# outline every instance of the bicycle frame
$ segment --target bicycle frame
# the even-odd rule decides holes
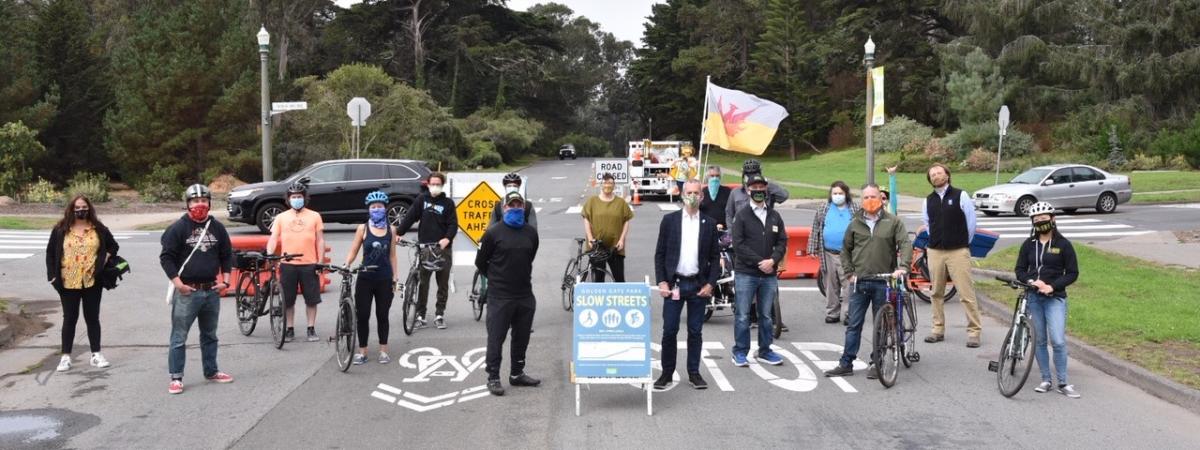
[[[1016,336],[1015,330],[1019,329],[1021,323],[1030,320],[1027,310],[1028,291],[1024,290],[1019,294],[1017,304],[1014,310],[1013,316],[1010,327],[1013,331],[1014,336]],[[1011,339],[1005,353],[1015,358],[1021,357],[1015,349],[1024,347],[1025,342],[1016,343],[1016,339]],[[1023,340],[1031,338],[1022,333],[1020,337]]]

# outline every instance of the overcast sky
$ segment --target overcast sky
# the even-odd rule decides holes
[[[613,33],[617,38],[633,42],[635,46],[641,46],[641,37],[644,30],[643,24],[651,13],[652,4],[662,2],[654,0],[556,0],[555,3],[564,4],[573,10],[576,14],[586,16],[591,20],[600,24],[603,30]],[[511,9],[525,11],[531,6],[540,3],[547,3],[547,0],[508,0],[507,4]],[[344,7],[361,2],[359,0],[335,0],[337,4]]]

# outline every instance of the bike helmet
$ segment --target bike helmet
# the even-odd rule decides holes
[[[732,236],[730,232],[721,232],[718,241],[720,249],[728,249],[732,247],[733,243]]]
[[[307,185],[304,183],[298,181],[293,183],[288,187],[287,191],[287,195],[300,194],[307,194]]]
[[[519,187],[522,183],[522,179],[520,175],[514,172],[504,175],[503,181],[503,185],[515,184]]]
[[[423,254],[421,258],[421,266],[423,270],[434,272],[441,271],[444,266],[445,260],[439,253],[439,252],[431,248],[429,248],[422,252]]]
[[[1042,201],[1044,202],[1038,202],[1033,205],[1028,209],[1027,213],[1028,217],[1033,217],[1044,214],[1049,214],[1053,216],[1055,209],[1050,203]]]
[[[201,184],[193,184],[186,189],[184,197],[186,201],[197,198],[205,198],[211,200],[211,193],[207,187]]]
[[[388,202],[388,198],[387,194],[381,191],[375,191],[368,194],[365,199],[365,204],[369,206],[370,204],[375,203],[381,203],[385,204]]]
[[[743,165],[743,174],[762,173],[761,164],[757,159],[746,159]]]

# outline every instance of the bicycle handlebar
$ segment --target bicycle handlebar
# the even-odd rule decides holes
[[[364,266],[360,265],[353,268],[349,268],[345,266],[330,264],[317,264],[316,266],[320,269],[325,271],[336,272],[343,274],[356,274],[362,272],[366,272],[373,271],[379,267],[375,265],[370,265]]]
[[[1004,283],[1008,286],[1013,289],[1036,289],[1033,285],[1016,280],[1017,279],[1001,276],[996,276],[995,279]]]
[[[265,254],[254,251],[249,251],[245,252],[236,252],[236,253],[248,258],[263,261],[276,261],[283,260],[288,261],[305,256],[302,254],[287,254],[277,255]]]
[[[885,279],[883,280],[898,278],[903,278],[907,277],[907,274],[904,274],[897,278],[893,273],[882,273],[880,274],[867,274],[863,275],[860,279],[865,279],[863,280],[872,279]]]

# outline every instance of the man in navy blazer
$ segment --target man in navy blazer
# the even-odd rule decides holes
[[[715,219],[702,214],[699,209],[703,187],[697,180],[685,182],[681,196],[685,209],[665,215],[662,220],[655,255],[655,272],[659,290],[664,299],[663,309],[662,376],[654,383],[655,389],[664,390],[673,380],[677,349],[677,337],[682,309],[687,306],[687,367],[689,382],[695,389],[706,389],[707,385],[699,372],[700,357],[703,343],[701,333],[707,300],[711,297],[720,274],[718,238]]]

